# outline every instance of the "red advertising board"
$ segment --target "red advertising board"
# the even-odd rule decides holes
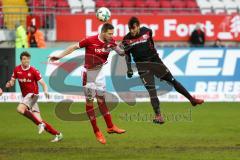
[[[239,41],[240,39],[240,16],[238,15],[231,16],[219,15],[155,15],[140,15],[138,17],[142,24],[152,29],[155,42],[156,41],[188,41],[189,36],[195,27],[196,23],[200,23],[202,27],[205,32],[207,40],[213,41],[219,38],[224,40]],[[57,41],[78,41],[85,37],[97,34],[101,27],[102,22],[101,22],[93,15],[68,15],[64,16],[56,16],[57,28]],[[128,33],[128,28],[127,23],[131,15],[113,15],[109,21],[111,23],[114,25],[115,29],[114,35],[117,40],[122,40],[123,36]]]

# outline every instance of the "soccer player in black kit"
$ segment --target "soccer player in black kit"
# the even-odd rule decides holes
[[[152,30],[148,28],[144,27],[140,27],[140,22],[137,17],[133,17],[128,21],[129,32],[124,38],[122,43],[125,51],[126,56],[125,57],[127,65],[127,75],[130,79],[133,75],[133,71],[131,67],[131,58],[130,54],[132,54],[133,59],[136,64],[137,69],[140,77],[143,83],[149,94],[152,106],[155,113],[155,117],[153,120],[154,123],[158,123],[160,124],[165,123],[160,111],[160,104],[155,86],[154,78],[155,76],[161,80],[163,80],[167,82],[175,88],[175,90],[183,95],[191,102],[192,106],[196,106],[196,105],[204,103],[204,100],[200,99],[196,99],[195,97],[191,96],[189,92],[173,77],[171,73],[159,57],[157,52],[154,46],[152,35]]]

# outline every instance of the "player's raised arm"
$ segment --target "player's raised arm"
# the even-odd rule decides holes
[[[51,61],[55,61],[60,59],[66,56],[67,55],[71,54],[72,52],[78,49],[79,49],[79,43],[77,43],[75,44],[70,46],[64,51],[59,55],[58,56],[54,55],[53,56],[49,56],[50,60]]]
[[[120,48],[122,47],[116,46],[116,48],[114,49],[120,56],[124,56],[125,55],[125,51],[122,49]]]

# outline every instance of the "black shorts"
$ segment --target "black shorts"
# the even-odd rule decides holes
[[[136,66],[138,70],[138,72],[143,83],[147,89],[150,88],[155,88],[155,84],[154,77],[155,76],[160,79],[166,75],[169,74],[171,74],[169,70],[162,61],[159,57],[155,57],[147,61],[140,62],[136,62]]]

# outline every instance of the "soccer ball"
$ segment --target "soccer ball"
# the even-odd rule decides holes
[[[109,9],[105,7],[102,7],[98,9],[96,13],[97,18],[101,21],[105,22],[109,20],[111,15],[111,13]]]

